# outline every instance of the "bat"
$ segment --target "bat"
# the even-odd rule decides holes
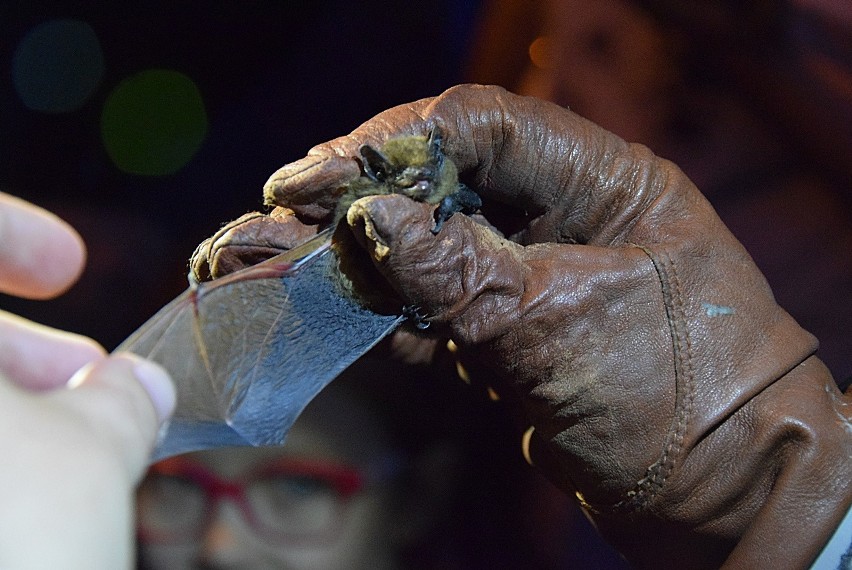
[[[364,174],[344,188],[335,212],[335,222],[341,219],[355,200],[369,195],[400,194],[418,201],[439,205],[435,212],[435,225],[432,229],[432,234],[438,234],[445,221],[455,213],[473,214],[483,205],[480,196],[459,181],[457,168],[451,160],[445,157],[441,149],[442,136],[438,127],[433,127],[428,137],[416,136],[401,137],[388,140],[379,151],[369,145],[362,145],[359,150]]]
[[[190,451],[225,446],[282,444],[291,425],[316,394],[368,350],[408,319],[424,329],[422,317],[412,308],[371,303],[354,289],[342,289],[338,277],[350,252],[333,244],[334,225],[297,247],[265,261],[211,281],[199,283],[190,278],[190,288],[158,312],[116,349],[149,358],[164,366],[172,376],[178,391],[176,413],[161,432],[151,461]],[[356,199],[373,194],[398,193],[437,205],[433,234],[438,232],[446,219],[458,212],[470,213],[481,205],[478,196],[458,182],[456,167],[440,151],[441,137],[434,129],[428,137],[407,137],[388,141],[379,151],[364,144],[360,150],[365,175],[345,187],[335,217],[337,222]]]

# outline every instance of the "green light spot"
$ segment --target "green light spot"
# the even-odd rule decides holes
[[[110,94],[105,103],[101,119],[102,137],[108,154],[118,168],[128,173],[144,175],[166,175],[175,173],[192,158],[201,145],[206,135],[208,126],[205,108],[200,92],[192,80],[183,74],[172,70],[146,70],[122,81]]]

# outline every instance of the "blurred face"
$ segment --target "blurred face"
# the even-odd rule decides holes
[[[345,394],[329,391],[313,402],[291,430],[283,448],[238,448],[203,451],[165,461],[154,468],[139,492],[139,528],[141,552],[147,568],[333,569],[392,568],[397,547],[393,526],[398,514],[391,477],[395,465],[383,434],[375,418]]]

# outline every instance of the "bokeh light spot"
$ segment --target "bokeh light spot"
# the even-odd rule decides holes
[[[540,36],[531,43],[528,49],[529,56],[532,63],[538,68],[547,70],[552,68],[553,54],[553,42],[551,38],[547,36]]]
[[[101,128],[103,141],[108,154],[118,168],[128,173],[146,175],[166,175],[175,173],[190,160],[202,144],[207,132],[208,124],[204,103],[199,89],[189,77],[175,70],[154,69],[141,72],[122,81],[107,97],[101,117]]]
[[[93,29],[85,22],[78,20],[53,20],[41,24],[30,31],[18,45],[13,56],[12,68],[14,88],[24,104],[32,110],[50,113],[59,113],[73,111],[81,108],[98,87],[104,75],[104,58],[99,41]]]

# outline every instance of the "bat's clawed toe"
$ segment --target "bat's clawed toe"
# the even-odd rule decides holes
[[[429,328],[431,324],[426,315],[421,313],[420,307],[413,305],[405,305],[402,310],[403,314],[408,320],[414,326],[419,330],[425,330]]]

